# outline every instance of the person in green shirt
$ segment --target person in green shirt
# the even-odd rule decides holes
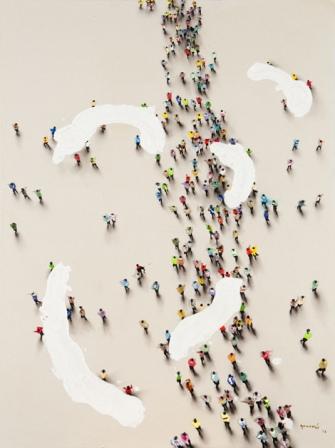
[[[17,224],[14,222],[10,224],[10,226],[14,232],[16,237],[17,235],[18,237],[18,231]]]
[[[239,375],[242,382],[247,388],[248,390],[249,388],[249,383],[247,374],[245,372],[241,371]]]
[[[307,342],[312,338],[312,334],[310,329],[307,329],[303,337],[300,341],[303,346],[305,347]]]

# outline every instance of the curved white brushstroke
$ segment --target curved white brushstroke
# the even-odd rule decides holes
[[[181,320],[172,333],[170,341],[169,348],[171,358],[177,361],[187,356],[191,350],[198,345],[206,343],[219,329],[223,325],[239,310],[241,302],[240,292],[240,288],[242,284],[242,280],[233,278],[223,278],[215,285],[216,293],[213,303],[204,310],[196,314]]]
[[[252,189],[253,184],[255,180],[255,169],[253,161],[247,154],[244,148],[239,144],[228,144],[215,142],[210,145],[210,151],[216,155],[222,164],[230,168],[234,171],[234,176],[231,189],[227,190],[224,195],[224,199],[227,206],[231,208],[237,207],[247,199]]]
[[[279,68],[268,64],[260,63],[256,63],[248,69],[247,75],[250,79],[255,81],[264,80],[270,80],[275,82],[278,84],[275,90],[282,91],[287,101],[287,106],[290,112],[297,117],[301,117],[307,114],[310,110],[312,105],[313,99],[311,91],[305,82],[297,80],[293,80],[288,73]]]
[[[160,121],[156,116],[154,107],[139,107],[128,105],[115,105],[107,104],[86,109],[81,112],[73,119],[72,124],[57,130],[54,137],[57,143],[53,155],[53,162],[57,164],[63,161],[65,156],[73,154],[83,149],[85,142],[89,140],[100,126],[114,123],[131,125],[139,129],[141,140],[141,145],[145,151],[151,154],[159,153],[163,151],[166,137]]]
[[[49,275],[46,292],[41,310],[44,332],[44,344],[51,358],[55,375],[61,380],[66,391],[73,401],[87,404],[100,413],[111,416],[123,426],[136,427],[143,421],[145,409],[141,400],[136,397],[129,396],[112,384],[105,382],[91,372],[87,365],[82,351],[78,344],[73,341],[69,334],[69,326],[67,318],[65,301],[69,289],[68,284],[70,268],[59,263]]]

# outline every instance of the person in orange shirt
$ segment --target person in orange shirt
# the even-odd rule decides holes
[[[227,357],[229,361],[232,365],[234,369],[237,369],[237,359],[235,354],[234,353],[230,353]]]
[[[188,391],[189,391],[192,396],[194,395],[194,388],[191,380],[190,379],[186,379],[185,382],[185,386]]]

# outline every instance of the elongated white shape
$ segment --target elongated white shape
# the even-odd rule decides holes
[[[241,301],[240,294],[240,288],[243,282],[239,279],[231,278],[223,278],[215,285],[216,293],[213,303],[204,310],[194,315],[185,318],[179,323],[172,333],[169,346],[170,355],[172,359],[177,361],[187,356],[192,349],[201,344],[205,343],[219,330],[220,326],[224,325],[239,309]]]
[[[87,365],[82,351],[78,344],[72,340],[69,334],[69,326],[67,318],[65,301],[69,289],[68,284],[70,268],[59,263],[49,275],[46,292],[41,309],[41,313],[44,331],[44,344],[50,356],[53,367],[53,371],[59,380],[61,380],[66,391],[73,401],[87,404],[100,413],[111,416],[123,426],[136,427],[142,422],[145,410],[141,400],[136,397],[129,396],[112,384],[103,381],[90,371]]]
[[[139,129],[141,138],[141,145],[145,151],[151,154],[155,154],[163,151],[166,137],[160,121],[156,116],[154,107],[139,107],[128,105],[115,105],[107,104],[86,109],[79,113],[73,120],[71,124],[56,131],[55,138],[57,144],[54,150],[52,161],[57,164],[63,161],[65,156],[73,154],[84,148],[85,142],[89,140],[94,134],[99,126],[115,123],[131,125]]]
[[[253,184],[255,180],[255,169],[253,161],[247,154],[244,148],[239,144],[228,144],[217,142],[215,142],[210,145],[210,151],[216,155],[222,164],[230,168],[234,171],[234,176],[231,188],[225,192],[224,199],[227,206],[231,208],[237,207],[247,199],[252,189]]]
[[[282,91],[287,101],[287,107],[292,114],[297,117],[301,117],[307,114],[311,108],[313,100],[312,94],[310,89],[305,82],[297,80],[293,80],[288,73],[279,68],[268,64],[260,63],[256,63],[248,69],[247,75],[250,79],[255,81],[264,80],[270,80],[277,83],[276,90]]]

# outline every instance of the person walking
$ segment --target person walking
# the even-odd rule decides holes
[[[80,155],[79,153],[75,153],[74,155],[74,159],[78,167],[82,166],[81,165],[81,160]]]
[[[176,289],[179,294],[181,299],[184,301],[185,299],[185,294],[184,296],[185,290],[186,285],[179,284],[177,288]]]
[[[292,170],[293,160],[291,159],[290,158],[287,162],[287,167],[286,169],[289,174]]]
[[[185,382],[185,386],[187,390],[188,390],[192,397],[194,396],[194,387],[192,381],[190,379],[186,379]]]
[[[318,194],[314,203],[314,206],[317,207],[319,206],[322,198],[323,194]]]
[[[148,322],[144,320],[140,320],[139,323],[140,325],[143,329],[146,335],[150,334],[149,333],[149,326]]]
[[[196,360],[194,358],[190,358],[189,360],[188,358],[188,366],[190,370],[193,374],[196,374],[195,368],[196,364]]]
[[[18,195],[18,192],[15,182],[10,182],[8,185],[14,195],[14,196]]]
[[[323,140],[319,139],[318,144],[316,147],[316,152],[321,151],[323,143]]]
[[[231,374],[229,374],[227,378],[227,382],[233,389],[236,395],[238,395],[238,392],[239,388],[236,382],[235,377]]]
[[[264,448],[269,446],[268,439],[266,433],[263,431],[259,431],[259,432],[256,437],[261,443],[262,447]]]
[[[294,151],[298,150],[299,145],[300,141],[299,139],[295,139],[293,140],[292,151]]]
[[[30,294],[36,306],[38,307],[42,305],[42,301],[38,299],[38,295],[34,292],[30,293]]]
[[[21,194],[25,197],[23,198],[26,199],[31,200],[30,196],[27,194],[26,187],[22,187],[20,190]]]
[[[130,289],[129,285],[129,281],[125,278],[126,279],[121,280],[120,283],[124,288],[126,293],[129,293]]]
[[[180,371],[177,371],[176,374],[176,381],[181,388],[183,388],[182,381],[182,376]]]
[[[299,213],[303,214],[303,212],[302,208],[306,206],[305,200],[299,200],[297,205],[297,209],[299,212]]]
[[[220,380],[218,374],[214,371],[212,371],[211,375],[211,379],[213,383],[215,386],[216,390],[219,390],[220,388]]]
[[[51,134],[52,140],[54,140],[55,134],[57,129],[56,126],[54,126],[50,128],[50,132]]]
[[[10,224],[10,226],[14,232],[15,236],[17,237],[19,235],[18,230],[17,224],[14,222]]]
[[[90,161],[92,168],[96,169],[100,169],[99,168],[96,162],[96,157],[90,157]]]
[[[237,358],[235,354],[234,353],[230,353],[227,357],[229,362],[232,364],[234,370],[237,370],[238,369],[237,362]]]
[[[244,435],[247,435],[249,429],[246,422],[244,418],[241,417],[239,420],[239,424],[241,428]]]
[[[183,432],[180,436],[181,441],[183,442],[186,447],[192,448],[192,444],[191,440],[189,436],[186,432]]]
[[[34,191],[38,199],[40,204],[43,205],[43,198],[42,193],[40,189],[37,189]]]
[[[230,417],[228,413],[224,411],[221,413],[221,417],[226,428],[228,430],[231,432],[232,432],[230,424]]]
[[[312,285],[312,291],[314,295],[317,295],[318,281],[319,280],[313,280]]]
[[[16,136],[20,136],[20,132],[18,123],[16,121],[12,126],[16,135]]]
[[[212,410],[211,404],[210,402],[211,400],[209,396],[205,394],[203,395],[200,396],[200,397],[203,401],[206,407],[210,410]]]
[[[44,334],[43,327],[41,326],[37,326],[35,330],[33,331],[38,334],[39,334],[40,338],[40,341],[42,341]]]
[[[240,379],[243,384],[245,385],[248,390],[250,390],[250,385],[247,374],[245,372],[241,371],[239,374]]]
[[[267,350],[268,351],[261,351],[261,358],[264,360],[268,367],[271,367],[271,358],[270,360],[271,351]]]
[[[107,316],[105,311],[101,308],[99,309],[97,314],[101,317],[103,323],[105,324],[107,319]]]
[[[322,358],[319,363],[318,370],[317,368],[316,372],[318,376],[320,373],[323,378],[325,375],[326,370],[328,366],[328,361],[324,358]]]
[[[51,147],[48,141],[48,137],[46,136],[44,136],[42,142],[43,140],[43,146],[48,149],[51,150]]]
[[[198,433],[201,438],[203,432],[200,420],[196,418],[194,418],[192,422],[192,425],[194,428]]]
[[[85,309],[81,306],[79,306],[79,310],[80,318],[85,320],[86,321],[88,320],[86,316],[86,314]]]
[[[156,297],[160,297],[160,285],[158,281],[154,281],[151,287],[154,291],[156,295]]]
[[[312,338],[312,334],[310,329],[307,329],[303,337],[300,341],[300,342],[304,348],[305,346],[306,348],[306,343]]]

